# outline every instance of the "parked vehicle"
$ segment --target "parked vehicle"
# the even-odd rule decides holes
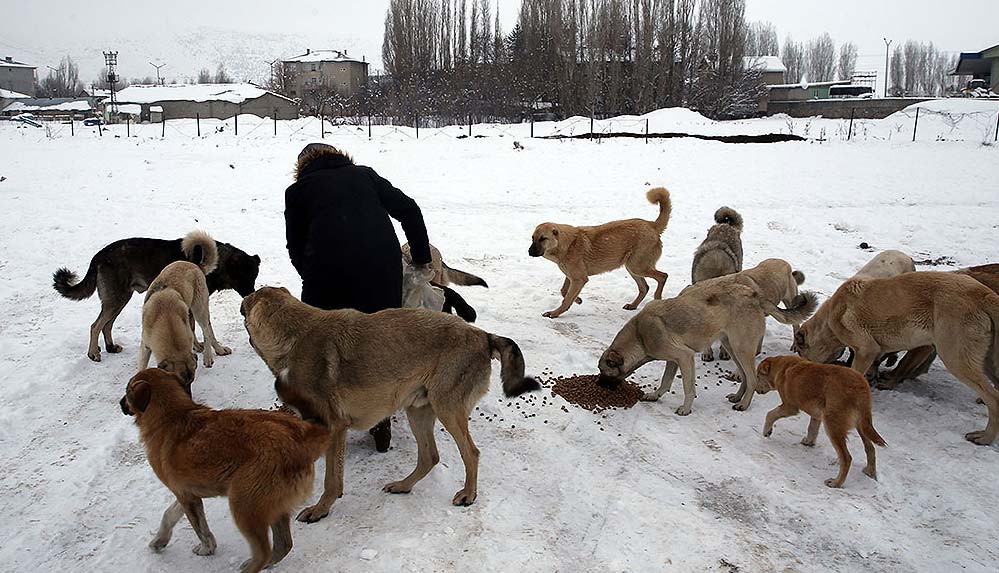
[[[83,124],[86,126],[93,126],[104,125],[105,121],[104,123],[103,118],[93,117],[84,119]]]

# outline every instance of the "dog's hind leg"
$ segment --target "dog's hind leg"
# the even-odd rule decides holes
[[[191,525],[200,541],[192,550],[195,554],[203,556],[214,555],[217,545],[216,540],[209,528],[205,517],[202,499],[198,498],[182,499],[178,498],[178,501],[181,505]]]
[[[271,530],[273,539],[273,551],[268,566],[276,564],[282,560],[291,550],[293,546],[292,536],[290,526],[290,514],[286,513],[278,518],[271,526]]]
[[[436,417],[434,410],[429,404],[421,407],[408,407],[406,411],[410,426],[418,446],[418,461],[416,467],[407,477],[402,480],[386,484],[382,490],[389,493],[409,493],[414,485],[425,477],[439,461],[439,454],[434,436],[434,428]]]
[[[477,476],[480,451],[475,445],[468,430],[468,411],[464,408],[451,408],[439,413],[442,424],[455,440],[465,467],[465,483],[463,488],[457,492],[453,498],[452,503],[458,506],[467,506],[473,504],[477,496]]]
[[[112,335],[113,324],[131,298],[132,293],[130,290],[127,295],[118,300],[112,301],[112,308],[109,320],[105,324],[102,329],[103,339],[104,337],[105,347],[108,353],[120,353],[123,348],[119,345],[114,343]]]
[[[231,354],[231,349],[223,346],[217,341],[210,321],[209,302],[207,293],[207,289],[205,289],[203,296],[196,295],[191,306],[191,310],[197,323],[201,326],[204,337],[204,352],[203,359],[205,367],[209,368],[212,367],[214,360],[213,352],[221,356]]]
[[[623,310],[636,310],[638,306],[646,296],[649,290],[649,287],[646,280],[642,275],[635,272],[628,268],[628,272],[635,281],[638,288],[638,293],[634,301],[628,304],[624,305]]]
[[[825,419],[826,432],[837,454],[840,466],[838,476],[825,480],[825,485],[831,488],[837,488],[841,487],[847,476],[852,462],[852,458],[847,448],[846,439],[848,428],[840,419]]]
[[[251,552],[251,558],[243,562],[240,568],[241,573],[257,573],[267,566],[271,559],[272,551],[269,536],[269,525],[264,522],[257,506],[261,500],[254,499],[255,495],[238,491],[229,493],[229,504],[235,523],[250,546]]]
[[[960,344],[952,341],[938,343],[937,349],[940,357],[945,366],[953,375],[977,393],[987,407],[988,419],[986,429],[970,432],[965,435],[966,439],[978,445],[990,445],[995,441],[999,432],[999,394],[986,373],[980,358],[969,356],[971,352],[971,346],[966,340]]]
[[[670,391],[678,369],[678,363],[674,361],[668,360],[666,364],[659,388],[655,391],[651,392],[647,392],[640,398],[644,401],[658,401],[665,393]]]
[[[729,338],[729,347],[732,357],[736,363],[743,383],[741,387],[742,395],[733,406],[734,410],[743,411],[749,408],[756,390],[755,352],[758,340],[762,337],[765,331],[765,322],[761,320],[751,324],[733,340]]]
[[[312,523],[316,522],[327,516],[333,504],[343,493],[343,483],[347,430],[343,427],[333,427],[332,431],[331,444],[325,456],[325,465],[324,490],[318,502],[314,505],[303,509],[298,515],[296,519],[301,522]]]
[[[662,299],[662,295],[665,284],[668,278],[668,273],[659,271],[653,267],[644,275],[652,278],[657,281],[657,287],[654,295],[654,299],[658,300]]]
[[[172,533],[173,529],[185,513],[184,509],[180,502],[175,500],[164,513],[161,522],[160,527],[155,538],[149,543],[149,547],[156,552],[162,551],[168,544],[172,537]]]

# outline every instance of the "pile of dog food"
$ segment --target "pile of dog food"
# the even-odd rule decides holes
[[[607,389],[597,384],[598,375],[580,375],[574,374],[570,376],[552,378],[546,381],[545,385],[551,388],[551,392],[580,407],[598,413],[608,409],[622,409],[631,408],[640,400],[644,393],[640,387],[633,383],[626,380],[620,383],[616,389],[612,390]]]

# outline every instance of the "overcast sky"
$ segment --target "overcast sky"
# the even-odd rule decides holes
[[[99,50],[107,44],[118,47],[126,76],[154,73],[148,61],[167,61],[166,75],[192,75],[218,55],[216,44],[229,46],[222,54],[250,46],[257,67],[265,52],[348,47],[352,55],[366,58],[380,68],[381,37],[387,0],[334,0],[268,3],[222,0],[174,0],[158,3],[117,0],[82,2],[75,0],[0,0],[0,56],[9,55],[38,66],[43,73],[46,65],[57,65],[59,54],[72,53],[81,63],[81,78],[96,76],[102,61]],[[860,69],[876,69],[878,61],[883,61],[884,35],[901,42],[908,38],[932,42],[947,51],[977,51],[999,43],[999,0],[953,0],[948,3],[920,0],[747,0],[747,20],[769,20],[776,25],[782,42],[789,33],[802,41],[828,30],[838,44],[853,40],[861,50]],[[501,23],[508,32],[517,17],[520,0],[500,0]],[[231,38],[250,35],[235,47]],[[287,52],[269,57],[295,55]]]

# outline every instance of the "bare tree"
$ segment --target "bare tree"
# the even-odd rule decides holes
[[[214,83],[221,84],[232,83],[233,79],[228,73],[225,67],[224,63],[220,62],[217,67],[216,72],[214,78]]]
[[[839,52],[838,71],[837,75],[840,80],[852,80],[856,65],[858,53],[856,45],[850,41],[842,45]]]
[[[771,22],[754,22],[747,28],[746,49],[747,56],[775,56],[779,55],[780,49],[776,28]]]
[[[832,80],[836,71],[836,51],[835,44],[829,34],[825,33],[809,42],[807,57],[808,61],[807,70],[809,82],[819,82]]]
[[[199,84],[209,84],[213,82],[213,78],[211,72],[207,68],[203,68],[199,71],[196,82]]]
[[[795,42],[789,35],[785,41],[783,51],[781,55],[783,63],[787,69],[785,78],[788,83],[796,83],[802,80],[806,73],[807,64],[804,46],[799,42]]]
[[[48,75],[40,82],[37,92],[48,95],[50,97],[74,97],[80,94],[84,88],[83,84],[79,79],[79,71],[78,66],[72,58],[67,55],[60,62],[58,68],[54,71],[50,71]]]
[[[904,64],[905,58],[903,52],[902,46],[898,45],[893,51],[890,61],[889,84],[890,86],[889,92],[891,95],[898,96],[906,95],[905,88],[905,73]]]

